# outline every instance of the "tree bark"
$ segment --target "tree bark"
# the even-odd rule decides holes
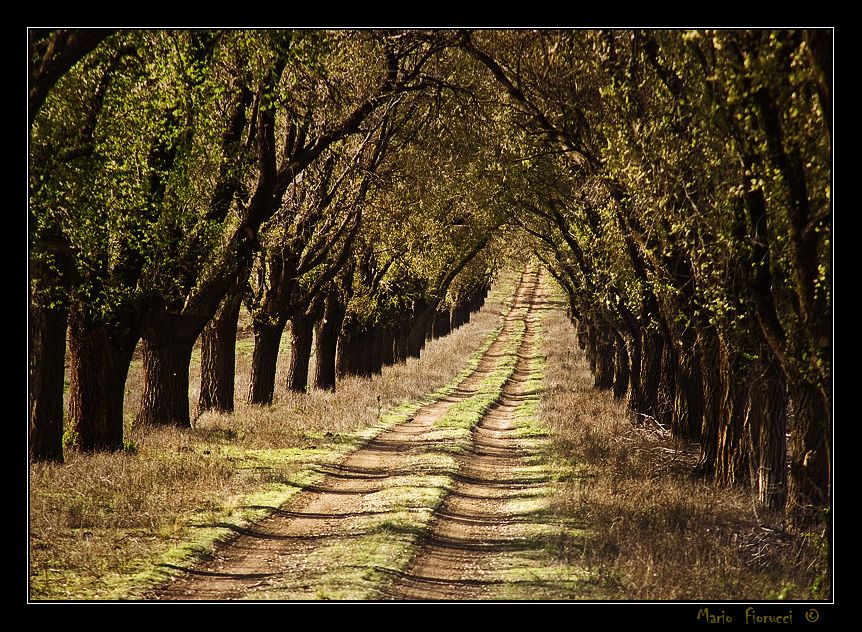
[[[333,291],[327,295],[324,314],[318,325],[316,336],[316,353],[317,361],[314,382],[316,388],[334,391],[336,387],[336,362],[338,341],[345,315],[345,310],[337,293]]]
[[[624,338],[618,332],[614,332],[614,344],[616,353],[615,362],[614,395],[614,399],[622,399],[625,395],[628,389],[630,377],[629,357]]]
[[[445,309],[435,313],[432,329],[432,338],[439,338],[448,335],[451,330],[451,310]]]
[[[747,419],[747,426],[752,455],[751,476],[757,505],[764,509],[780,512],[784,511],[787,495],[787,476],[786,421],[787,401],[785,385],[782,373],[773,358],[763,359],[758,363],[759,373],[750,381],[749,388]]]
[[[628,406],[630,411],[637,412],[641,409],[643,397],[642,393],[641,378],[642,352],[641,354],[641,331],[633,331],[630,339],[631,343],[629,384],[630,382],[630,394]]]
[[[32,461],[44,461],[63,462],[63,404],[65,347],[68,312],[64,306],[52,306],[35,298],[31,304],[29,328],[30,342],[29,359],[29,454]]]
[[[452,315],[451,325],[451,329],[454,330],[462,326],[467,320],[465,309],[463,304],[459,304],[454,308]]]
[[[582,321],[585,331],[585,337],[586,341],[585,350],[589,364],[591,373],[595,376],[597,372],[597,336],[595,328]]]
[[[358,374],[363,377],[370,377],[376,372],[379,355],[379,343],[373,331],[365,326],[360,333],[359,341]]]
[[[364,323],[358,321],[353,317],[346,319],[338,345],[338,360],[337,371],[339,376],[350,375],[356,375],[364,377],[370,377],[372,373],[372,365],[371,358],[373,351],[371,347],[371,338]]]
[[[339,354],[338,371],[339,375],[355,375],[363,377],[371,377],[373,370],[373,339],[363,323],[351,319],[344,327],[342,338],[339,342]]]
[[[382,329],[378,324],[367,331],[366,335],[368,339],[369,353],[369,374],[381,374],[383,363],[383,355],[384,337]]]
[[[602,390],[614,388],[614,361],[615,351],[613,341],[609,336],[606,324],[595,328],[595,376],[594,387]]]
[[[671,426],[673,434],[678,437],[694,440],[699,440],[703,422],[703,388],[700,362],[693,346],[689,351],[682,355],[676,368],[675,393]]]
[[[661,334],[647,327],[643,328],[642,347],[641,392],[641,408],[638,413],[652,417],[658,421],[661,417],[660,412],[659,398],[662,370],[662,359],[665,341]]]
[[[696,476],[711,477],[714,473],[718,441],[718,421],[721,409],[722,391],[721,375],[719,370],[720,358],[718,337],[714,328],[710,327],[700,333],[697,345],[702,372],[703,398],[704,407],[703,422],[700,434],[700,458],[692,473]]]
[[[207,325],[202,333],[201,358],[201,384],[199,402],[199,413],[209,410],[224,412],[234,412],[234,403],[237,325],[242,303],[243,290],[248,276],[248,267],[245,272],[240,274],[237,284],[230,293],[226,296],[213,319]]]
[[[395,361],[400,363],[406,361],[408,357],[408,344],[410,328],[410,317],[409,314],[401,317],[398,323],[397,331],[395,336],[394,353]]]
[[[86,307],[78,305],[71,311],[69,331],[70,377],[69,425],[77,447],[83,452],[116,451],[123,448],[124,424],[124,400],[126,379],[138,337],[131,325],[114,327],[93,321]]]
[[[303,393],[307,392],[310,359],[312,346],[314,317],[303,313],[297,313],[290,319],[291,325],[291,356],[288,374],[288,389],[294,392]]]
[[[462,306],[463,313],[462,320],[462,325],[470,323],[472,313],[470,307],[469,303],[464,303]]]
[[[790,386],[789,393],[793,409],[793,419],[790,442],[791,464],[789,485],[788,510],[795,525],[803,524],[817,517],[819,509],[829,506],[831,495],[831,449],[830,409],[818,388],[809,381],[802,379]]]
[[[720,410],[718,418],[718,437],[714,469],[714,474],[717,481],[726,485],[747,485],[750,481],[750,447],[745,438],[745,415],[747,406],[749,373],[742,366],[740,360],[723,340],[720,349],[720,367],[719,371],[722,385]]]
[[[484,304],[485,298],[487,291],[486,286],[482,285],[475,290],[471,295],[470,300],[470,311],[474,313],[479,311]]]
[[[661,359],[661,375],[659,383],[658,402],[659,406],[656,417],[661,424],[673,430],[674,405],[676,390],[676,375],[679,369],[679,365],[673,342],[665,337]]]
[[[255,342],[252,359],[252,370],[250,380],[248,396],[248,404],[269,405],[273,402],[277,361],[281,337],[286,323],[280,322],[273,324],[254,322],[253,326]]]
[[[589,338],[586,327],[586,325],[580,322],[573,320],[573,324],[577,325],[577,338],[578,346],[582,351],[586,351],[588,346]]]
[[[408,356],[411,357],[419,358],[425,345],[426,333],[430,326],[433,313],[436,306],[420,303],[414,312],[415,316],[411,324],[410,331],[408,335]]]
[[[150,331],[143,336],[143,357],[145,377],[145,386],[136,423],[143,425],[171,425],[186,428],[191,427],[189,411],[189,369],[195,337],[183,337],[172,332],[169,325],[165,326],[157,333]]]
[[[391,327],[385,327],[381,333],[381,360],[382,366],[389,366],[395,363],[394,347],[395,343],[395,330]]]
[[[351,359],[355,357],[356,351],[355,341],[356,329],[355,319],[352,316],[345,318],[337,347],[337,374],[339,378],[352,373]]]

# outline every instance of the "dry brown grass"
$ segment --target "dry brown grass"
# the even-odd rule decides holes
[[[87,455],[69,451],[65,465],[33,464],[30,468],[30,543],[31,599],[136,598],[131,576],[147,570],[148,561],[195,537],[195,525],[217,522],[243,502],[243,497],[273,482],[286,482],[306,463],[283,461],[273,456],[276,450],[319,447],[318,452],[338,452],[341,434],[373,425],[382,413],[402,402],[419,399],[451,381],[499,323],[516,278],[508,274],[492,293],[485,307],[470,322],[447,337],[429,342],[420,359],[390,367],[374,378],[349,378],[339,381],[337,392],[289,393],[285,387],[290,341],[286,334],[279,360],[276,402],[267,408],[245,404],[252,347],[248,330],[241,331],[238,343],[236,393],[237,409],[234,415],[206,413],[195,420],[193,430],[130,428],[126,435],[134,449],[111,455]],[[130,371],[126,397],[126,423],[131,427],[142,388],[141,363],[136,359]],[[200,379],[198,353],[192,362],[190,401],[195,412]],[[248,466],[248,450],[259,450],[266,467]]]
[[[819,584],[817,578],[825,574],[823,552],[816,540],[763,527],[754,512],[748,494],[738,489],[721,488],[688,477],[696,456],[696,446],[682,445],[657,428],[633,428],[624,401],[615,401],[610,391],[596,391],[587,363],[577,345],[575,331],[560,305],[545,314],[546,377],[540,415],[553,429],[553,457],[559,467],[571,474],[555,487],[553,502],[556,513],[581,525],[590,533],[583,544],[571,542],[568,557],[579,558],[600,576],[607,599],[640,600],[750,600],[827,598],[829,587]]]
[[[30,470],[30,529],[32,593],[33,598],[85,598],[103,596],[99,591],[108,589],[106,577],[138,571],[137,560],[174,544],[184,525],[206,510],[216,508],[219,497],[237,493],[241,488],[240,480],[232,475],[228,464],[191,449],[188,445],[190,438],[178,431],[160,430],[158,440],[146,443],[137,454],[121,453],[106,455],[72,455],[65,466],[33,465]]]

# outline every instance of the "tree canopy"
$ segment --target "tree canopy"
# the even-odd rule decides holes
[[[201,407],[233,408],[232,351],[241,304],[252,312],[256,347],[249,402],[271,403],[278,342],[289,321],[293,347],[291,389],[305,390],[312,339],[319,359],[315,386],[335,389],[336,345],[338,372],[366,374],[420,352],[427,338],[468,317],[505,261],[529,253],[544,264],[564,291],[600,388],[628,398],[634,423],[654,423],[701,445],[697,474],[752,487],[761,507],[805,517],[828,505],[832,486],[832,62],[830,30],[93,30],[31,31],[29,215],[30,257],[30,448],[33,459],[63,459],[62,361],[68,330],[72,377],[69,419],[79,449],[121,448],[123,387],[133,351],[142,344],[147,382],[136,423],[189,426],[188,369],[193,345],[203,335],[206,392]]]

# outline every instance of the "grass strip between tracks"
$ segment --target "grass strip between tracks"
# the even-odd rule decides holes
[[[594,574],[585,569],[578,559],[568,555],[562,545],[570,546],[572,542],[582,542],[586,533],[578,520],[564,518],[549,510],[549,495],[555,481],[572,473],[549,459],[551,429],[539,414],[547,360],[543,351],[542,318],[536,317],[530,323],[530,329],[533,334],[531,348],[526,351],[529,358],[527,378],[524,382],[522,400],[514,413],[515,432],[511,435],[518,438],[519,447],[529,453],[511,473],[512,479],[545,480],[549,483],[533,489],[529,497],[514,499],[507,504],[508,515],[522,517],[516,537],[532,544],[502,555],[494,563],[500,581],[490,598],[504,600],[546,600],[550,601],[597,598]]]

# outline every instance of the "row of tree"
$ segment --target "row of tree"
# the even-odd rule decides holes
[[[232,410],[235,334],[241,308],[251,313],[255,339],[249,402],[271,403],[280,338],[291,323],[290,389],[306,390],[311,348],[318,358],[312,386],[333,389],[339,374],[371,375],[386,364],[419,354],[428,335],[442,335],[480,304],[494,272],[511,253],[535,252],[564,289],[600,387],[627,398],[637,423],[657,424],[702,447],[696,473],[728,484],[751,485],[759,507],[804,518],[829,505],[831,492],[831,128],[831,34],[828,30],[680,31],[409,31],[32,31],[30,210],[31,262],[30,447],[33,458],[62,459],[62,379],[67,324],[71,367],[69,421],[83,450],[115,449],[122,444],[123,389],[133,351],[140,342],[147,379],[137,423],[189,425],[188,368],[194,342],[202,340],[202,380],[199,409]]]
[[[116,450],[123,446],[124,386],[134,351],[140,345],[146,378],[136,424],[190,426],[188,369],[194,344],[202,340],[202,379],[199,409],[233,409],[236,326],[243,304],[251,314],[255,341],[248,402],[272,403],[279,341],[288,322],[292,328],[289,388],[306,391],[314,328],[318,329],[316,387],[335,389],[336,374],[370,375],[390,363],[418,355],[431,333],[460,324],[484,296],[496,262],[487,246],[493,214],[467,212],[472,201],[441,175],[445,164],[432,169],[425,137],[438,134],[440,156],[457,148],[442,128],[444,87],[429,82],[423,73],[450,43],[453,34],[256,31],[208,31],[32,32],[30,206],[31,298],[30,337],[30,453],[34,459],[63,460],[63,366],[68,328],[70,374],[67,434],[79,450]],[[420,197],[412,177],[425,183]],[[48,72],[59,63],[66,73]]]
[[[467,38],[465,49],[505,87],[523,131],[521,142],[535,150],[521,176],[524,183],[513,203],[520,223],[535,239],[537,253],[568,294],[572,314],[595,375],[595,386],[627,397],[639,423],[659,424],[680,438],[700,442],[701,456],[695,473],[729,484],[751,485],[759,508],[780,511],[788,504],[794,518],[812,517],[829,504],[832,477],[831,312],[831,35],[829,31],[630,31],[514,33],[506,36],[479,34]]]

